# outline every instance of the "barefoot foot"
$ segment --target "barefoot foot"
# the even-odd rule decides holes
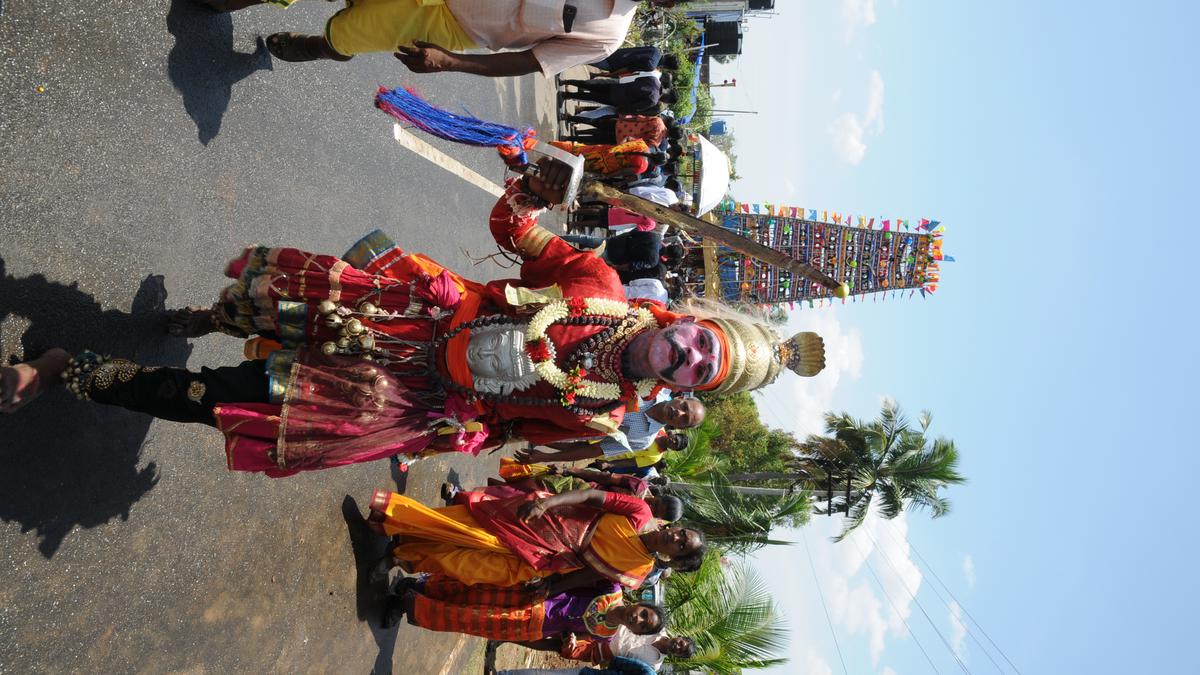
[[[166,311],[166,330],[168,334],[178,337],[200,337],[217,331],[217,323],[215,315],[211,309],[194,307],[188,307],[180,309]]]
[[[61,380],[61,374],[66,370],[71,355],[62,349],[54,348],[32,361],[11,366],[0,367],[0,413],[10,413],[14,412],[43,393]]]

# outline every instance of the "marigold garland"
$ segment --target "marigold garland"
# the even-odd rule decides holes
[[[567,318],[587,315],[620,318],[627,316],[630,309],[627,303],[613,300],[574,297],[569,299],[552,301],[542,308],[530,319],[525,335],[525,347],[540,378],[560,391],[560,402],[565,406],[573,405],[579,397],[601,400],[635,400],[648,395],[656,383],[655,379],[645,379],[632,383],[625,381],[617,383],[591,381],[586,379],[587,370],[577,364],[567,374],[555,364],[556,350],[546,331],[550,326]],[[640,320],[650,319],[650,312],[643,308],[636,308]]]

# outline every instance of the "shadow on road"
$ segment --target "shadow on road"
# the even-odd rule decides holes
[[[168,77],[182,96],[185,109],[197,126],[199,141],[206,146],[218,134],[231,97],[232,85],[259,70],[272,70],[272,60],[263,40],[259,38],[255,52],[247,54],[234,51],[232,18],[230,14],[218,14],[189,0],[172,0],[167,17],[167,30],[177,39],[168,56]]]
[[[40,553],[51,559],[73,527],[92,528],[118,517],[127,521],[131,506],[158,483],[158,470],[154,463],[138,468],[140,449],[151,422],[151,417],[75,399],[60,387],[13,414],[0,417],[0,520],[20,522],[22,532],[36,531]],[[0,319],[29,322],[21,340],[25,358],[33,358],[54,345],[75,352],[87,349],[158,365],[184,365],[191,350],[185,341],[166,338],[161,325],[161,313],[167,296],[161,275],[148,276],[141,284],[132,303],[132,313],[103,309],[93,297],[74,286],[53,282],[38,274],[20,279],[8,275],[0,258]]]
[[[356,611],[358,619],[367,623],[379,650],[371,671],[372,675],[391,675],[393,655],[397,638],[398,627],[387,629],[380,627],[380,622],[386,585],[374,584],[370,582],[371,569],[387,551],[389,539],[370,531],[355,499],[347,494],[342,503],[342,513],[351,543],[356,567]]]

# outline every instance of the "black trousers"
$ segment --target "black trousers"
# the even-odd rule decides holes
[[[236,367],[202,368],[197,372],[175,367],[145,367],[123,359],[110,359],[96,367],[81,384],[89,397],[94,401],[148,414],[160,419],[214,426],[213,407],[223,403],[264,403],[269,401],[268,379],[264,361],[246,361]]]
[[[571,140],[592,144],[616,144],[616,118],[593,120],[572,117],[567,119],[583,124],[588,124],[594,127],[593,129],[576,129]]]

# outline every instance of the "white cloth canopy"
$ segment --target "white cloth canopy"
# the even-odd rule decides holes
[[[730,168],[728,157],[704,136],[698,134],[697,139],[699,147],[699,191],[696,212],[697,216],[705,214],[719,205],[724,198],[729,188]]]

